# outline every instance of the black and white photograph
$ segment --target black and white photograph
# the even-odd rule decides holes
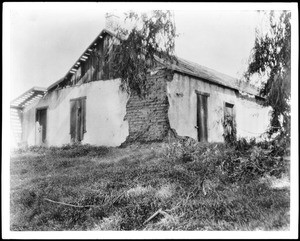
[[[299,222],[298,82],[299,62],[298,3],[199,3],[170,2],[166,3],[130,2],[7,2],[2,4],[3,13],[2,140],[2,239],[66,239],[112,239],[153,239],[254,238],[297,239]]]

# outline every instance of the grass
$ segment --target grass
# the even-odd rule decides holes
[[[278,161],[273,161],[262,154],[268,150],[256,146],[242,152],[222,144],[183,144],[178,142],[173,144],[159,143],[130,145],[125,148],[110,148],[85,145],[43,148],[34,147],[16,151],[11,155],[11,189],[10,200],[11,230],[168,230],[284,230],[289,228],[289,188],[285,185],[271,185],[282,176],[286,177],[287,168]],[[162,211],[147,221],[158,210]],[[259,159],[271,165],[262,165]],[[76,207],[63,204],[77,205]],[[55,203],[47,200],[64,203]]]

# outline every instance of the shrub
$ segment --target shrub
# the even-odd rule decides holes
[[[236,142],[236,123],[234,117],[228,114],[226,115],[225,115],[223,120],[222,122],[224,130],[224,134],[223,134],[225,142],[229,144],[232,144]]]
[[[192,163],[185,166],[191,171],[196,171],[205,178],[211,178],[217,175],[221,175],[221,178],[230,182],[243,181],[249,182],[253,179],[258,178],[264,175],[273,175],[279,178],[287,169],[286,165],[283,161],[282,156],[277,156],[284,154],[283,148],[279,147],[272,142],[255,143],[257,142],[254,138],[249,141],[243,138],[229,144],[231,145],[221,144],[194,143],[180,140],[169,145],[166,150],[166,156],[175,163],[186,163],[188,161]]]

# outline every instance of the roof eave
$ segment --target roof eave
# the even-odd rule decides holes
[[[22,94],[10,102],[10,107],[13,108],[23,109],[25,107],[22,105],[26,105],[26,103],[31,101],[37,97],[35,96],[41,95],[43,96],[47,91],[47,89],[46,88],[38,87],[32,87],[32,88]]]
[[[73,69],[77,62],[79,62],[82,57],[83,56],[84,56],[87,51],[91,48],[101,35],[106,34],[106,33],[114,37],[117,37],[116,34],[109,30],[104,28],[91,43],[80,56],[71,67],[67,72],[64,77],[60,79],[54,83],[50,85],[47,89],[47,91],[51,91],[54,87],[58,85],[65,80],[68,75],[69,75],[71,70]]]
[[[265,100],[265,98],[256,94],[252,93],[248,93],[247,91],[244,91],[234,87],[222,84],[218,82],[208,79],[201,77],[196,74],[192,72],[182,70],[172,66],[167,66],[167,68],[168,68],[174,71],[174,72],[181,73],[194,77],[203,81],[208,82],[210,83],[221,87],[230,89],[236,91],[241,91],[246,92],[246,93],[254,96],[263,100]]]

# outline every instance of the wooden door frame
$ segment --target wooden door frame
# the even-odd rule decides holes
[[[35,110],[35,145],[39,145],[37,143],[36,137],[37,135],[36,131],[37,132],[36,128],[37,116],[37,112],[41,110],[46,110],[46,117],[45,124],[46,128],[45,141],[46,143],[47,138],[47,134],[48,118],[48,110],[49,106],[43,106],[41,107],[37,107]],[[40,143],[39,144],[40,146]]]
[[[87,96],[81,96],[83,97],[79,97],[70,99],[70,105],[74,100],[74,102],[79,101],[84,99],[85,101],[87,98]],[[84,128],[84,123],[81,123],[83,129],[82,133],[83,136],[84,134],[86,131],[85,126]],[[75,135],[75,139],[78,137],[77,132],[77,120],[76,121],[76,128],[75,126],[76,131]],[[71,142],[72,142],[72,138],[71,127],[70,129],[70,133],[69,133],[71,138]],[[70,110],[69,114],[70,112],[70,126],[71,124],[71,116],[72,114]],[[79,140],[73,140],[75,141],[73,142],[77,142]],[[86,115],[86,112],[83,114]],[[82,117],[85,118],[86,118],[86,116]],[[82,140],[83,138],[83,137],[82,135]],[[82,141],[81,139],[80,141]],[[77,116],[76,118],[77,119]]]
[[[198,118],[198,104],[199,106],[198,100],[198,96],[201,95],[206,97],[206,111],[205,115],[206,114],[205,118],[206,124],[205,129],[206,127],[206,135],[205,139],[207,140],[205,140],[207,143],[208,139],[208,98],[210,95],[209,93],[196,90],[195,89],[196,97],[196,118],[197,134],[197,141],[199,142],[201,141],[199,137],[199,133]]]

